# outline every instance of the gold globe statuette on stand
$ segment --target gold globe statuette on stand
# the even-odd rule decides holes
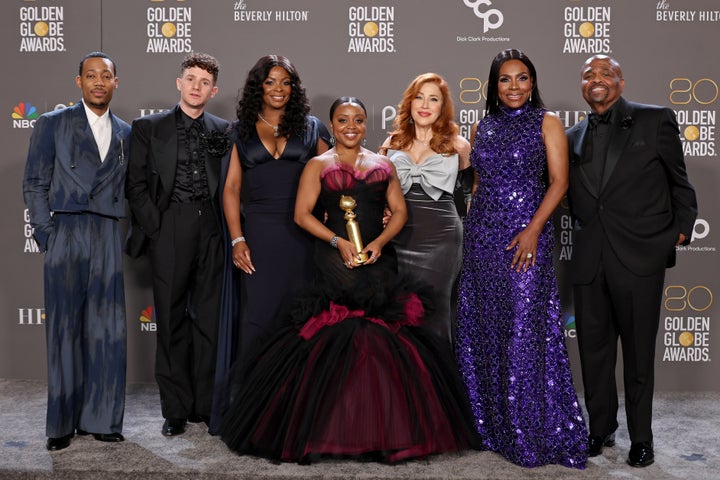
[[[339,208],[345,212],[344,218],[346,221],[346,229],[349,241],[353,244],[357,252],[361,252],[364,248],[358,223],[355,219],[356,215],[353,210],[356,208],[356,200],[351,196],[341,195],[339,203]],[[367,253],[358,253],[354,258],[354,264],[359,265],[364,264],[368,259]]]

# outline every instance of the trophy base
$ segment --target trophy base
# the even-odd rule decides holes
[[[365,253],[360,253],[354,257],[354,263],[357,265],[361,265],[367,262],[369,258],[367,254]]]

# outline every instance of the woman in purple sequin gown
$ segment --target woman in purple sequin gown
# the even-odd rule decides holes
[[[502,455],[514,463],[527,467],[554,464],[585,468],[587,433],[572,381],[561,318],[559,297],[553,263],[553,230],[550,216],[566,192],[568,179],[567,143],[562,125],[558,118],[544,110],[537,86],[535,67],[522,52],[512,49],[501,52],[493,61],[489,77],[486,115],[473,130],[472,164],[480,178],[465,224],[463,266],[460,280],[457,334],[457,356],[483,446]]]

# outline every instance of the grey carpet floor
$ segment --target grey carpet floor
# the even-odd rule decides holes
[[[530,469],[517,467],[492,452],[467,452],[457,455],[441,455],[422,461],[412,461],[394,466],[350,461],[325,461],[307,466],[292,464],[274,464],[266,460],[233,454],[217,437],[208,435],[202,424],[191,424],[185,435],[167,439],[160,434],[162,422],[156,385],[147,384],[128,385],[124,432],[127,441],[119,444],[109,444],[96,441],[90,436],[74,438],[69,448],[51,453],[46,450],[44,430],[46,399],[45,383],[39,381],[0,379],[0,479],[98,479],[102,480],[239,479],[319,479],[328,480],[353,478],[370,480],[411,479],[469,479],[492,480],[541,479],[564,480],[586,479],[651,480],[680,479],[720,480],[720,392],[696,393],[660,392],[656,394],[654,422],[656,463],[644,469],[635,469],[625,464],[629,444],[622,407],[616,447],[605,449],[602,456],[590,459],[585,470],[575,470],[553,465]]]

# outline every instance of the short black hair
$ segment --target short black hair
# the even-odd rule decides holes
[[[331,106],[329,116],[330,114],[330,120],[332,121],[335,111],[340,105],[345,104],[354,104],[360,106],[364,112],[367,117],[367,112],[366,108],[362,102],[357,97],[349,96],[342,96],[335,100]]]
[[[114,76],[117,76],[117,69],[116,65],[114,61],[111,57],[104,53],[99,51],[95,51],[89,53],[83,57],[79,64],[78,75],[82,75],[83,66],[86,60],[90,58],[101,58],[109,60],[112,63]]]

